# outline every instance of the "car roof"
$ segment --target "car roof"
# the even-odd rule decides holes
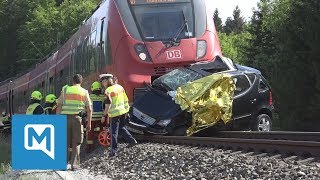
[[[238,64],[234,64],[232,60],[228,58],[219,56],[216,56],[214,61],[209,61],[196,63],[189,66],[188,69],[195,71],[203,75],[204,76],[206,76],[217,73],[226,73],[232,76],[244,73],[253,73],[259,75],[262,73],[259,70],[245,66],[240,65]]]

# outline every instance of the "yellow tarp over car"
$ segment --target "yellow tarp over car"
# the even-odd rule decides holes
[[[180,105],[182,110],[186,110],[192,114],[192,125],[187,131],[188,136],[193,134],[208,127],[212,126],[221,120],[225,123],[230,122],[232,115],[232,108],[233,96],[235,88],[235,84],[230,75],[221,73],[217,74],[214,74],[197,80],[189,83],[183,86],[178,88],[175,100],[176,103]]]

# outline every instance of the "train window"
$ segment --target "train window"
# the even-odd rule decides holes
[[[90,73],[94,73],[96,70],[97,64],[96,66],[97,62],[97,54],[95,46],[96,44],[96,36],[97,32],[95,31],[93,32],[92,32],[90,40],[90,44],[88,48],[89,60],[88,65]]]
[[[107,54],[106,59],[106,63],[107,65],[111,65],[113,63],[112,56],[111,44],[110,43],[109,34],[107,38],[106,48],[106,52]]]
[[[140,28],[141,34],[146,41],[153,41],[160,40],[165,41],[172,40],[173,37],[177,36],[178,39],[186,38],[195,36],[194,29],[194,20],[192,3],[187,1],[186,2],[176,3],[150,4],[144,5],[140,5],[132,6],[133,13],[135,17],[138,27]],[[184,23],[187,22],[187,24]]]
[[[49,79],[49,83],[50,85],[53,84],[53,77],[50,77]]]
[[[86,37],[82,45],[82,59],[83,57],[82,62],[82,73],[85,74],[89,72],[89,67],[87,65],[88,60],[89,62],[88,58],[89,60],[88,55],[88,45],[89,37]]]
[[[100,54],[100,62],[99,64],[101,69],[105,64],[106,59],[105,61],[106,54],[105,47],[105,40],[104,42],[105,36],[104,30],[105,28],[105,23],[106,25],[104,18],[101,22],[100,38],[100,43],[99,41],[100,47],[99,46]]]
[[[108,22],[105,22],[104,25],[104,31],[105,31],[103,36],[104,42],[104,49],[103,47],[104,54],[104,58],[102,62],[103,63],[102,66],[109,65],[113,64],[112,63],[111,54],[112,53],[111,50],[110,41],[108,31]]]
[[[103,20],[101,21],[101,25],[100,38],[100,42],[103,42],[103,34],[105,33],[103,33],[105,21]]]
[[[77,46],[75,54],[75,61],[74,59],[75,67],[75,72],[73,73],[81,73],[82,71],[82,44],[78,45],[80,46]]]

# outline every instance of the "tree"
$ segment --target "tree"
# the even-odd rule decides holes
[[[222,26],[222,21],[220,17],[219,18],[219,13],[218,9],[215,9],[214,13],[214,17],[212,18],[214,18],[214,22],[216,27],[216,29],[218,32],[222,32],[223,27]]]
[[[233,32],[233,33],[238,34],[242,32],[243,30],[244,22],[245,24],[244,19],[241,15],[241,11],[237,5],[233,12],[233,18],[229,17],[227,19],[225,23],[224,30],[224,32],[228,35]]]
[[[244,19],[241,15],[241,11],[237,5],[235,9],[233,12],[233,32],[236,34],[238,34],[242,32],[243,31]]]
[[[99,1],[97,0],[64,0],[58,7],[55,0],[47,0],[43,5],[36,8],[32,14],[33,18],[28,21],[22,26],[19,29],[18,36],[20,40],[19,48],[18,52],[19,58],[33,58],[31,59],[44,58],[42,54],[46,55],[50,53],[54,50],[59,46],[57,39],[62,43],[66,41],[77,29],[86,18],[91,14],[91,10],[95,8]],[[22,70],[26,67],[21,67]],[[36,48],[40,50],[40,53]]]
[[[62,43],[68,39],[75,31],[79,26],[83,20],[91,14],[91,10],[94,9],[101,0],[44,0],[8,0],[4,1],[0,1],[0,73],[0,81],[16,75],[19,71],[27,68],[36,62],[17,63],[16,61],[22,59],[32,59],[43,58],[43,54],[48,54],[57,47],[57,35],[60,34]],[[38,49],[43,53],[39,53]]]
[[[320,8],[320,4],[318,0],[312,0],[308,1],[298,0],[294,1],[290,0],[262,0],[257,11],[255,12],[248,31],[252,34],[252,38],[249,42],[249,46],[246,50],[246,55],[249,59],[248,64],[261,70],[271,84],[275,101],[275,106],[279,119],[279,125],[282,130],[319,131],[320,124],[316,117],[320,117],[320,75],[319,71],[320,67],[319,59],[320,55],[320,23],[320,18],[318,13]]]
[[[228,35],[225,33],[220,32],[218,33],[221,46],[222,52],[223,55],[230,58],[236,62],[240,64],[246,64],[247,62],[246,58],[246,54],[244,50],[249,46],[249,41],[251,38],[251,34],[247,32],[244,32],[240,34],[235,34],[233,33]]]
[[[17,35],[18,28],[23,24],[30,18],[33,11],[36,7],[41,5],[45,1],[39,0],[10,0],[6,1],[0,1],[0,19],[1,17],[0,28],[0,76],[2,80],[12,76],[16,74],[15,69],[16,66],[15,61],[17,58],[17,53],[16,53],[19,42]]]

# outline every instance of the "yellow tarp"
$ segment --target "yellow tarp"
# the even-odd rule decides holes
[[[209,76],[208,76],[189,83],[177,89],[177,93],[176,97],[175,102],[180,105],[182,110],[186,110],[192,114],[192,126],[188,129],[187,134],[191,135],[201,130],[211,126],[222,120],[226,123],[231,120],[232,112],[232,104],[233,100],[232,98],[234,93],[235,87],[234,81],[232,79],[229,74],[214,74]]]

